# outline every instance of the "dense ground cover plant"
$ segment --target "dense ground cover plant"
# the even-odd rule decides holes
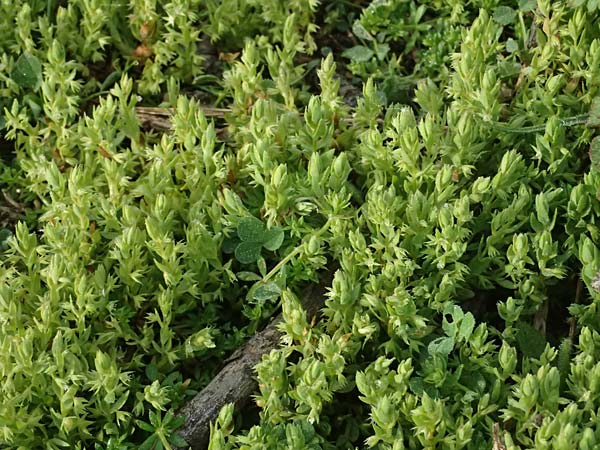
[[[5,220],[0,267],[0,446],[8,448],[153,449],[183,446],[173,412],[212,377],[228,354],[281,308],[284,318],[282,347],[265,356],[257,368],[259,417],[251,424],[227,406],[213,428],[210,449],[401,448],[595,448],[599,443],[600,320],[598,315],[600,146],[594,134],[599,123],[600,35],[597,2],[376,0],[372,2],[250,1],[79,1],[0,3],[0,81],[3,135],[13,148],[0,181],[27,208],[22,221]],[[328,293],[323,321],[313,324],[298,301],[299,291],[335,263],[339,265]],[[168,132],[145,127],[135,112],[138,105],[174,108]],[[223,120],[207,119],[206,102],[228,108]],[[348,98],[358,85],[361,96]]]

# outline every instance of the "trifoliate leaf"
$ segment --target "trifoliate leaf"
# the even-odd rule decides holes
[[[222,252],[228,254],[234,253],[234,252],[236,248],[239,244],[240,243],[240,239],[236,236],[231,236],[233,237],[228,237],[223,240],[221,248]]]
[[[515,10],[510,7],[506,6],[500,6],[493,9],[493,20],[499,24],[505,26],[513,23],[517,15]]]
[[[263,246],[267,249],[271,251],[275,251],[280,247],[283,242],[284,237],[284,233],[282,229],[277,227],[267,230],[264,236]]]
[[[20,86],[24,88],[31,88],[36,89],[41,85],[42,79],[42,67],[38,58],[28,53],[23,53],[17,60],[11,73],[11,79],[17,83]]]
[[[235,248],[235,256],[238,261],[243,264],[248,264],[256,262],[260,258],[262,245],[260,242],[242,242]]]
[[[262,221],[254,217],[245,217],[240,220],[237,230],[239,238],[245,242],[258,242],[262,243],[265,239],[265,226]]]
[[[254,297],[253,295],[254,300],[259,301],[267,301],[275,299],[280,295],[281,289],[276,283],[271,282],[266,284],[260,284],[254,292]]]
[[[374,52],[370,49],[364,46],[359,45],[350,48],[344,51],[341,55],[355,62],[366,62],[370,60],[374,56]]]

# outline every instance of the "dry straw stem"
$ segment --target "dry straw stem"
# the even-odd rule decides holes
[[[143,125],[160,130],[168,130],[172,127],[169,119],[175,112],[175,108],[143,107],[137,107],[135,108],[138,118]],[[218,118],[220,119],[224,118],[225,114],[231,112],[231,110],[227,108],[218,108],[201,105],[200,108],[206,117]]]

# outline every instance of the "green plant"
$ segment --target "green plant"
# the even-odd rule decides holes
[[[172,446],[179,447],[183,447],[187,445],[183,439],[172,431],[176,429],[183,423],[183,418],[176,418],[170,410],[162,419],[160,412],[151,412],[149,418],[149,423],[138,420],[136,423],[141,429],[151,434],[139,447],[140,450],[149,450],[154,449],[159,450],[164,449],[169,450],[173,448]]]
[[[38,210],[2,218],[0,284],[0,447],[24,449],[95,449],[172,448],[181,445],[174,411],[213,378],[228,354],[281,310],[282,345],[265,356],[256,368],[258,417],[240,421],[243,414],[226,405],[212,427],[211,449],[437,448],[592,449],[600,442],[596,414],[600,400],[600,334],[598,276],[600,271],[598,102],[600,73],[599,11],[594,2],[459,0],[346,2],[344,6],[306,1],[136,1],[75,0],[67,4],[31,0],[0,4],[0,83],[3,133],[16,160],[1,175],[2,188],[38,203]],[[320,322],[307,316],[296,294],[333,265],[339,266],[328,289]],[[173,108],[168,131],[140,123],[138,105]],[[314,59],[318,25],[353,32],[331,37],[325,59]],[[222,119],[208,119],[202,102],[218,102],[228,110]],[[362,85],[362,94],[349,100],[345,76]],[[350,25],[339,13],[347,8],[359,18]]]
[[[275,251],[280,247],[283,242],[284,234],[280,228],[265,229],[264,225],[260,220],[253,218],[243,218],[238,225],[237,232],[239,242],[235,247],[235,254],[236,258],[240,263],[247,264],[255,262],[261,257],[261,251],[263,247],[271,251]]]

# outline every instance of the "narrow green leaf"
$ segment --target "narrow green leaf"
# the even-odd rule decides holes
[[[181,416],[173,416],[173,418],[171,419],[169,424],[171,429],[175,430],[176,429],[180,428],[185,422],[185,418]]]
[[[154,446],[158,439],[158,437],[154,435],[152,435],[143,442],[138,448],[140,450],[151,450],[155,447]]]
[[[157,366],[153,364],[149,364],[146,368],[145,373],[146,371],[146,375],[150,381],[154,381],[158,379],[159,372]]]
[[[274,251],[280,248],[280,247],[283,242],[284,237],[284,233],[282,229],[278,227],[274,227],[273,229],[267,230],[265,234],[265,238],[263,242],[263,246],[269,250]]]
[[[261,277],[257,274],[253,272],[245,271],[241,271],[236,273],[236,276],[239,280],[244,281],[260,281]]]
[[[139,428],[145,431],[152,433],[155,431],[155,428],[151,425],[141,420],[136,420],[136,423]]]
[[[258,219],[254,217],[245,217],[240,220],[237,230],[239,238],[243,241],[248,242],[264,242],[265,236],[265,225]]]
[[[180,434],[175,433],[168,438],[169,443],[170,443],[175,446],[180,447],[187,447],[188,445],[184,438],[179,435]]]
[[[59,438],[53,438],[49,440],[49,442],[57,446],[65,448],[69,448],[70,446],[71,445],[67,442]]]
[[[265,277],[267,273],[267,271],[266,260],[262,256],[258,258],[257,265],[260,273],[262,277]]]
[[[235,252],[235,256],[238,261],[243,264],[249,264],[255,262],[260,258],[261,254],[261,250],[262,246],[260,242],[241,242],[236,248]]]
[[[17,60],[11,73],[11,79],[17,83],[20,86],[24,88],[31,88],[36,89],[41,85],[42,79],[42,67],[38,58],[28,53],[23,53]]]
[[[360,39],[368,41],[374,41],[374,38],[370,33],[359,21],[355,21],[352,27],[352,31],[354,35]]]

